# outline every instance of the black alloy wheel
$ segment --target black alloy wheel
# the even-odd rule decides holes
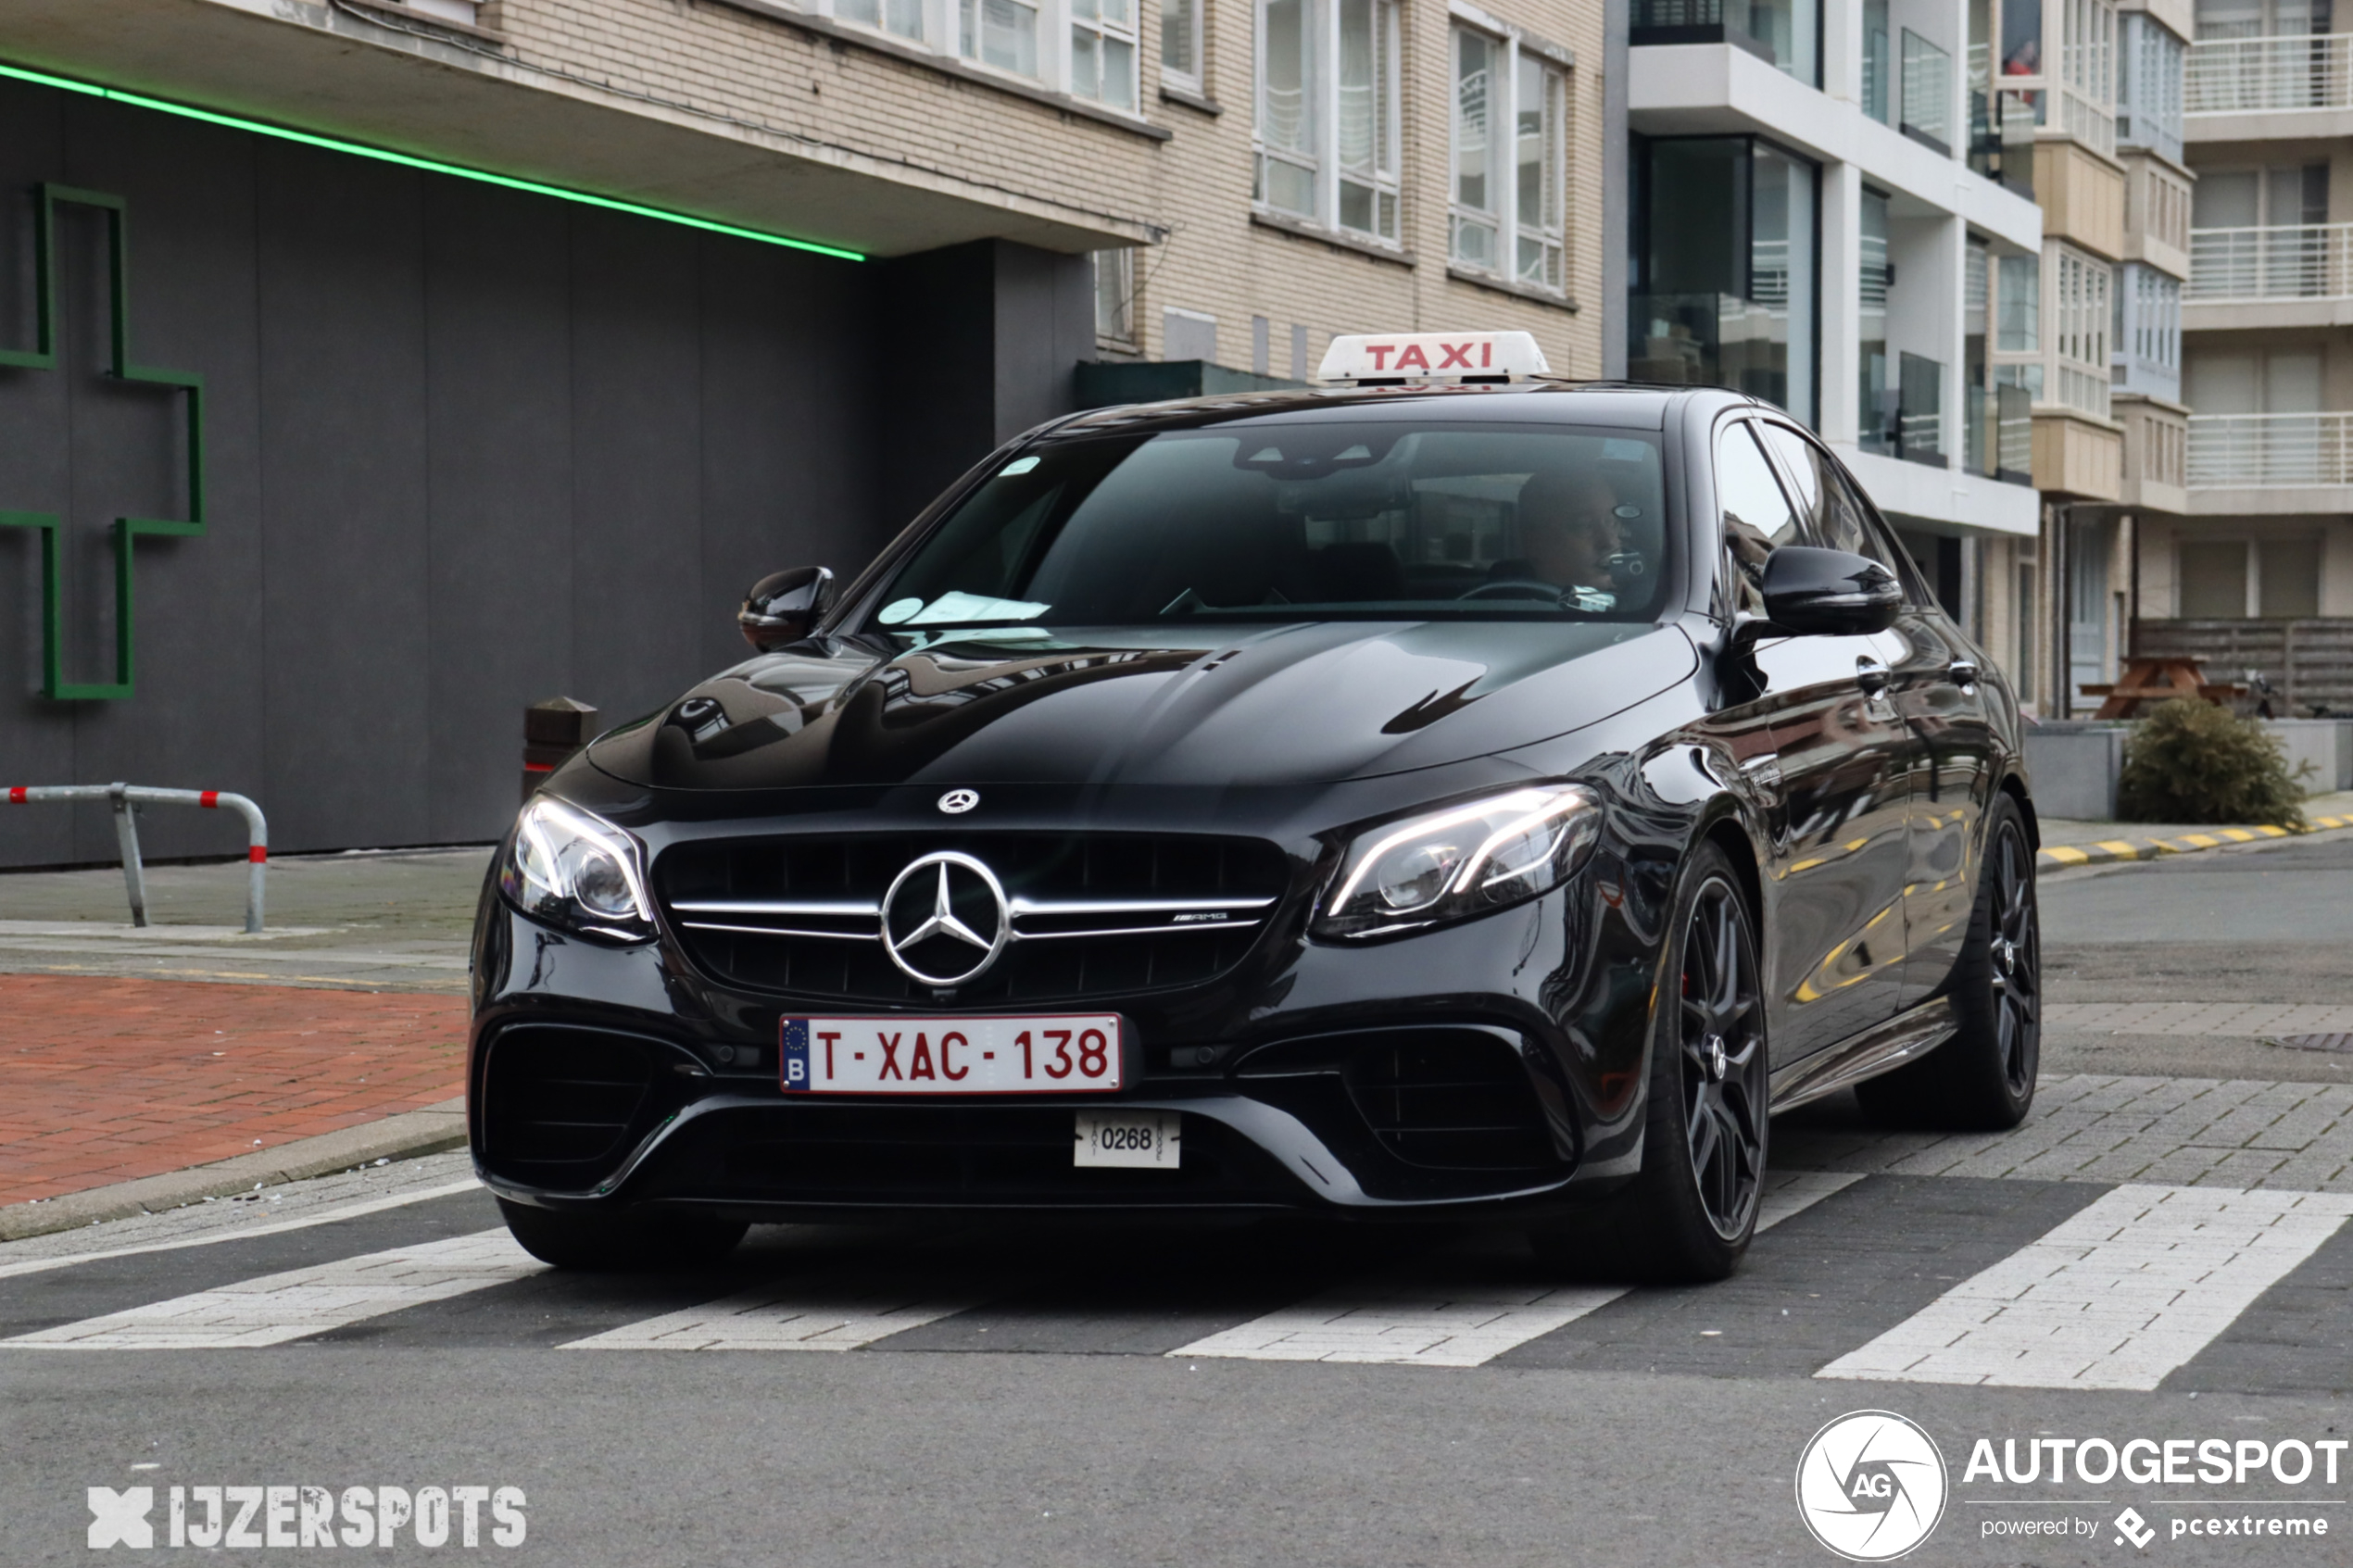
[[[1735,1271],[1754,1232],[1768,1158],[1769,1062],[1755,919],[1727,852],[1711,842],[1694,848],[1678,889],[1654,1019],[1642,1170],[1629,1185],[1590,1216],[1567,1220],[1530,1233],[1540,1261],[1576,1277],[1632,1277],[1657,1284],[1694,1284],[1722,1279]]]
[[[2008,794],[1996,794],[1988,813],[1982,876],[1968,940],[1946,989],[1957,1027],[1953,1036],[1924,1058],[1856,1087],[1863,1110],[1877,1120],[1939,1128],[1999,1131],[2019,1125],[2032,1107],[2038,1078],[2042,997],[2035,860],[2020,808]]]
[[[1730,1241],[1746,1235],[1754,1220],[1764,1173],[1769,1094],[1755,947],[1741,895],[1719,875],[1704,883],[1692,908],[1684,938],[1679,1022],[1685,1134],[1694,1187],[1708,1223],[1718,1237]]]
[[[2006,1088],[2012,1098],[2031,1101],[2038,1072],[2040,1015],[2039,919],[2036,905],[2032,854],[2016,822],[2008,822],[1995,843],[1990,872],[1994,882],[1990,979],[1995,1008],[1996,1049]]]

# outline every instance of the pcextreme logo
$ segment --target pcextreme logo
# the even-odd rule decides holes
[[[1831,1552],[1856,1562],[1880,1562],[1901,1557],[1923,1542],[1933,1532],[1945,1508],[1949,1480],[1942,1454],[1926,1431],[1904,1416],[1882,1411],[1859,1411],[1837,1417],[1818,1431],[1804,1449],[1796,1474],[1796,1499],[1801,1516],[1814,1537]]]

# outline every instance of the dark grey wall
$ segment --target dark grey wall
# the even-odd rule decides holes
[[[57,703],[39,698],[39,546],[31,531],[0,530],[0,784],[132,782],[242,791],[263,802],[281,851],[494,837],[513,811],[522,705],[560,692],[598,705],[610,721],[646,710],[743,652],[731,616],[744,585],[768,570],[810,561],[852,572],[943,483],[1009,432],[1065,408],[1071,364],[1092,351],[1084,261],[991,243],[882,265],[848,263],[374,164],[25,86],[0,83],[0,344],[31,342],[31,188],[48,180],[128,198],[134,357],[207,377],[208,535],[138,544],[137,694],[128,701]],[[60,236],[67,362],[56,373],[0,369],[0,508],[69,516],[69,679],[111,678],[110,521],[118,514],[185,515],[170,397],[104,379],[103,228],[73,208]],[[109,859],[112,829],[102,809],[0,806],[0,866]],[[235,823],[197,813],[155,812],[142,834],[157,857],[233,850]]]

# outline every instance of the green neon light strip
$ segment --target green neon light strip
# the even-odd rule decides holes
[[[864,261],[865,256],[850,250],[771,233],[627,201],[409,155],[209,110],[0,63],[0,77],[88,95],[190,119],[393,165],[581,204],[755,242],[786,247],[850,261]]]

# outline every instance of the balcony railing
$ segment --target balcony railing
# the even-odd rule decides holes
[[[2188,421],[2188,482],[2191,487],[2261,488],[2353,485],[2353,412],[2263,414],[2192,415]]]
[[[2340,298],[2353,296],[2353,223],[2196,229],[2191,232],[2192,270],[2183,297],[2196,302],[2250,301],[2297,298]]]
[[[1951,110],[1953,72],[1949,54],[1906,29],[1901,31],[1901,132],[1942,153],[1949,154],[1952,143]]]
[[[2218,40],[2196,43],[2189,47],[2186,78],[2186,114],[2191,116],[2309,108],[2345,108],[2353,106],[2353,34],[2339,33]]]

